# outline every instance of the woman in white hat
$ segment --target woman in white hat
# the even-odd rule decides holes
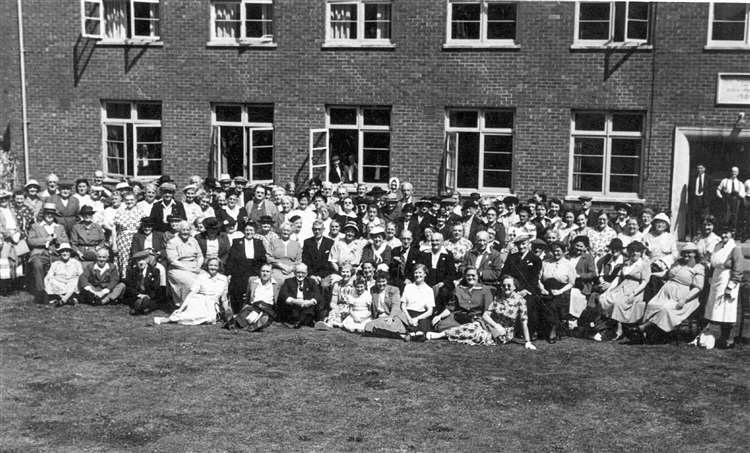
[[[31,179],[24,185],[25,199],[24,203],[33,211],[35,217],[38,215],[42,208],[43,203],[43,199],[39,195],[41,187],[37,180]]]
[[[5,189],[0,189],[0,283],[13,282],[17,278],[23,276],[23,267],[22,254],[29,252],[25,242],[21,242],[25,236],[23,221],[17,216],[17,212],[11,207],[10,202],[12,196],[11,192]],[[22,246],[26,246],[25,250],[21,250]]]
[[[677,256],[677,250],[675,237],[669,231],[671,222],[668,216],[664,213],[659,213],[652,220],[650,229],[643,234],[642,241],[648,251],[648,255],[651,261],[653,269],[658,272],[669,269]]]
[[[72,256],[73,249],[69,243],[65,242],[60,244],[57,250],[60,260],[53,262],[44,279],[44,286],[45,292],[51,303],[56,303],[57,306],[69,304],[75,305],[77,301],[75,297],[78,287],[78,281],[83,272],[82,264]]]

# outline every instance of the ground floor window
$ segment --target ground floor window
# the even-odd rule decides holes
[[[482,190],[510,190],[512,181],[513,145],[513,133],[514,111],[506,109],[448,109],[446,117],[446,148],[444,157],[446,174],[446,180],[451,182],[459,189]]]
[[[102,105],[103,129],[103,158],[105,171],[110,175],[135,177],[146,176],[157,176],[162,174],[161,102],[140,102],[106,101]]]
[[[265,182],[273,180],[274,131],[273,127],[274,109],[273,105],[235,104],[215,104],[212,109],[213,136],[217,169],[216,173],[228,173],[231,177],[242,176],[246,177],[253,182]]]
[[[328,166],[320,166],[321,179],[341,178],[341,182],[387,184],[390,177],[391,127],[391,108],[379,106],[352,107],[346,106],[330,106],[327,110],[327,133],[316,135],[315,143],[311,143],[311,154],[315,149],[320,150],[320,136],[327,140],[327,156]],[[316,164],[311,159],[311,165]]]
[[[644,114],[640,112],[599,112],[577,111],[572,113],[571,162],[571,192],[578,194],[587,194],[597,196],[618,196],[637,197],[640,188],[643,145]]]

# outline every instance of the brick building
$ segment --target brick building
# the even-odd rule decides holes
[[[353,165],[353,180],[385,184],[390,176],[413,182],[419,195],[433,194],[447,186],[467,192],[529,196],[534,189],[573,199],[586,192],[601,204],[624,200],[673,210],[682,225],[687,184],[692,167],[701,160],[718,180],[732,164],[740,166],[743,180],[750,177],[750,121],[739,118],[750,106],[750,6],[744,4],[601,2],[518,2],[431,0],[312,0],[110,0],[54,2],[23,0],[30,176],[40,178],[52,170],[67,179],[102,168],[112,176],[148,177],[163,172],[183,183],[189,175],[225,172],[243,174],[256,181],[304,181],[312,171],[325,175],[327,159],[334,153]],[[0,4],[2,38],[0,127],[11,131],[10,146],[19,161],[23,160],[17,4],[11,1]]]

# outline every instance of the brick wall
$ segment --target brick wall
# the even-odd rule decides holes
[[[646,110],[650,126],[643,194],[649,204],[668,206],[674,127],[678,126],[729,126],[741,109],[714,107],[716,72],[748,72],[750,53],[705,51],[708,9],[707,4],[658,3],[654,50],[618,51],[572,50],[575,5],[571,2],[521,2],[518,7],[518,50],[461,51],[441,49],[445,39],[446,4],[432,0],[395,1],[393,5],[392,50],[322,49],[325,30],[323,1],[280,0],[274,4],[276,49],[207,48],[209,28],[209,0],[162,0],[162,47],[104,47],[79,37],[79,2],[24,1],[28,69],[31,176],[40,177],[52,170],[69,179],[101,167],[101,99],[160,100],[163,104],[164,170],[181,183],[191,174],[206,174],[210,141],[210,103],[215,102],[273,103],[275,107],[275,178],[283,182],[295,176],[307,157],[309,127],[323,127],[326,104],[392,105],[392,175],[414,182],[419,195],[435,192],[439,176],[446,107],[507,107],[515,109],[514,190],[525,198],[536,188],[558,196],[567,194],[571,109]],[[4,64],[0,74],[10,96],[0,112],[0,120],[13,117],[20,109],[17,91],[17,72]],[[14,7],[5,2],[0,20],[12,30],[15,19]],[[13,48],[13,36],[4,33],[5,50]]]

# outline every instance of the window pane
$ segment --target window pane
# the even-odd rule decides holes
[[[162,174],[162,160],[142,160],[138,159],[138,176],[156,176]]]
[[[714,21],[733,21],[744,22],[746,6],[744,3],[716,3],[714,6]]]
[[[114,40],[124,40],[128,38],[129,25],[129,2],[124,2],[104,1],[104,35],[108,38]]]
[[[575,113],[575,129],[581,131],[604,131],[605,127],[605,115],[598,113]]]
[[[515,22],[488,22],[487,27],[487,39],[508,39],[510,40],[515,39],[516,31],[516,27]]]
[[[503,3],[489,3],[487,9],[488,22],[487,25],[487,39],[515,39],[516,23],[516,5]]]
[[[347,162],[347,156],[351,156],[351,161],[356,163],[359,159],[358,154],[358,130],[344,130],[330,129],[329,146],[331,155],[339,155],[342,162]]]
[[[628,23],[628,34],[627,39],[630,40],[630,39],[647,40],[648,38],[648,21],[639,21],[629,20]]]
[[[330,124],[353,125],[357,125],[357,110],[353,108],[330,108],[329,112],[330,120]]]
[[[272,4],[246,4],[246,37],[253,38],[269,37],[273,35],[272,22]]]
[[[367,109],[363,109],[363,121],[364,125],[390,126],[390,109]]]
[[[601,3],[593,2],[589,3],[583,1],[580,5],[580,19],[586,21],[592,20],[601,21],[609,21],[610,15],[610,7],[609,3]]]
[[[248,122],[253,123],[273,123],[274,117],[274,105],[250,105],[247,107],[248,115]]]
[[[510,170],[512,166],[512,155],[509,153],[485,153],[484,160],[484,170]]]
[[[499,135],[485,135],[485,144],[484,148],[485,152],[505,152],[510,153],[512,150],[513,138],[509,135],[505,136]]]
[[[216,116],[216,120],[218,121],[237,122],[241,122],[241,107],[237,106],[217,105],[215,108]]]
[[[712,29],[712,40],[738,41],[744,41],[745,22],[714,22]]]
[[[334,4],[330,6],[330,17],[331,39],[357,39],[357,5],[336,5]]]
[[[107,141],[124,141],[124,127],[120,126],[106,126],[107,136]]]
[[[500,188],[501,187],[511,187],[511,172],[507,171],[484,171],[483,176],[483,185],[486,187]]]
[[[252,159],[253,165],[264,163],[273,163],[273,148],[266,146],[254,146],[252,152]]]
[[[614,114],[612,117],[613,124],[612,127],[613,131],[642,132],[643,115],[639,114]]]
[[[161,104],[155,103],[145,103],[136,105],[138,119],[157,120],[161,119]]]
[[[388,149],[390,145],[390,133],[386,132],[364,132],[363,135],[363,148],[377,148]]]
[[[641,150],[641,139],[618,139],[612,138],[612,155],[617,156],[640,156]]]
[[[364,166],[363,169],[363,182],[368,183],[384,183],[388,181],[390,177],[389,167],[371,166]]]
[[[640,173],[640,159],[636,157],[616,157],[612,156],[610,172],[612,175],[619,174],[636,175]]]
[[[579,11],[579,39],[588,39],[605,40],[609,39],[609,29],[610,7],[609,3],[581,3]]]
[[[616,176],[614,175],[610,177],[610,186],[609,190],[612,192],[619,192],[638,193],[638,176]]]
[[[601,157],[585,156],[576,156],[574,160],[574,173],[586,173],[603,174],[603,160]]]
[[[140,143],[145,142],[152,143],[161,142],[161,127],[137,127],[137,142]]]
[[[371,166],[375,165],[380,166],[389,166],[389,149],[367,149],[366,147],[363,151],[363,166]]]
[[[480,39],[480,28],[481,8],[479,3],[474,4],[454,3],[452,6],[452,12],[451,35],[452,39]]]
[[[604,156],[604,139],[596,138],[575,138],[574,153],[576,155],[581,155]]]
[[[106,103],[105,107],[106,113],[107,118],[114,119],[114,118],[125,119],[131,119],[131,103]]]
[[[478,111],[450,111],[449,116],[449,123],[451,127],[469,127],[474,128],[478,127]]]
[[[273,130],[252,130],[252,141],[253,147],[257,147],[262,146],[266,147],[273,146]],[[271,161],[272,159],[270,158],[266,161]]]
[[[270,164],[265,164],[263,165],[253,165],[251,178],[254,180],[273,180],[273,166]]]
[[[629,7],[628,16],[629,19],[636,19],[647,20],[649,16],[649,2],[629,2],[628,9]]]
[[[457,179],[457,185],[460,187],[471,188],[478,188],[479,156],[479,133],[466,132],[464,133],[459,133],[459,143],[457,167],[458,178]]]
[[[614,33],[614,41],[619,42],[623,42],[625,39],[625,29],[626,19],[625,15],[626,11],[626,2],[616,2],[615,5]]]
[[[241,20],[240,2],[236,3],[214,3],[215,17],[215,36],[218,38],[240,38]]]
[[[490,110],[485,112],[485,128],[502,128],[509,129],[513,127],[513,111],[494,110]]]
[[[221,160],[225,163],[224,167],[224,171],[232,177],[245,175],[244,168],[244,158],[245,148],[243,132],[243,128],[239,126],[220,126],[220,144]]]
[[[364,25],[365,29],[365,39],[390,39],[391,9],[391,4],[365,4],[365,21]]]
[[[135,2],[133,3],[134,13],[134,35],[141,36],[151,36],[155,37],[159,36],[159,3]]]
[[[573,190],[580,191],[587,191],[598,192],[602,191],[602,177],[597,175],[582,175],[574,174],[573,181]]]

